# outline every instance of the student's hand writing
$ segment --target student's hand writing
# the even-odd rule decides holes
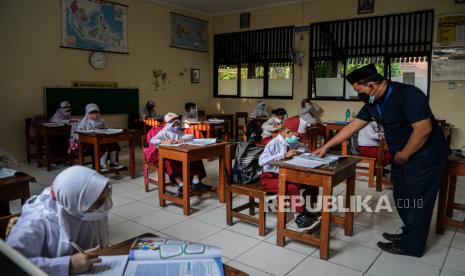
[[[298,153],[296,150],[290,150],[285,153],[285,158],[290,158],[299,154]]]
[[[159,143],[164,144],[172,144],[174,141],[170,139],[162,141]]]
[[[328,150],[325,147],[321,147],[317,149],[313,152],[311,153],[314,155],[320,157],[324,157],[326,154]]]
[[[98,246],[87,250],[82,253],[78,253],[71,256],[70,261],[70,273],[83,273],[87,271],[91,268],[94,263],[98,263],[102,261],[101,260],[98,256],[97,252],[99,251],[100,247]]]

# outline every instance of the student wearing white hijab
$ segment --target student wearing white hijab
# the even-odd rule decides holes
[[[108,179],[95,171],[83,166],[73,166],[60,173],[54,180],[51,187],[47,188],[39,195],[28,200],[23,207],[21,216],[16,223],[6,241],[10,246],[17,250],[50,275],[67,275],[71,273],[82,273],[90,269],[93,263],[100,262],[97,252],[99,248],[107,247],[109,242],[108,213],[112,207],[111,190]],[[77,252],[71,244],[71,240],[85,250],[85,254]]]
[[[178,115],[170,112],[165,115],[164,120],[166,123],[163,129],[158,132],[150,141],[151,144],[158,145],[180,143],[191,140],[195,137],[191,134],[185,134],[181,129],[181,123]],[[192,190],[210,190],[211,187],[200,182],[202,178],[206,177],[205,169],[202,161],[195,161],[190,163],[190,176],[192,179]],[[181,197],[183,189],[182,176],[182,163],[179,161],[165,159],[165,164],[166,172],[170,177],[171,180],[180,186],[178,192]]]
[[[252,118],[269,117],[269,114],[265,111],[266,107],[265,103],[262,101],[258,101],[256,107],[255,111],[253,111],[250,117]]]
[[[72,112],[70,103],[67,101],[62,101],[60,104],[60,108],[58,108],[53,116],[50,120],[50,122],[61,124],[63,124],[68,123],[71,119],[71,112]]]
[[[105,123],[103,118],[101,117],[99,108],[95,103],[91,103],[86,106],[86,114],[84,118],[80,121],[76,127],[77,131],[86,131],[105,128]],[[121,149],[117,143],[101,144],[100,148],[102,155],[100,158],[100,164],[102,172],[109,170],[106,163],[108,152],[110,155],[110,161],[109,168],[119,169],[123,167],[116,160],[117,154]],[[90,147],[89,146],[88,150],[90,151],[94,148]],[[77,142],[77,133],[75,133],[76,137]],[[74,132],[72,129],[72,136]]]
[[[301,106],[299,110],[300,123],[299,128],[299,133],[305,133],[306,131],[306,127],[315,124],[317,124],[318,120],[317,119],[317,115],[320,110],[320,109],[317,104],[313,103],[308,99],[303,99],[301,103]]]

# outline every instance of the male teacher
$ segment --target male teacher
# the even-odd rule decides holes
[[[424,251],[432,215],[439,187],[450,150],[443,133],[430,109],[427,98],[423,92],[415,86],[386,80],[383,76],[378,73],[373,63],[360,68],[347,75],[347,80],[358,93],[358,97],[365,103],[355,119],[343,129],[332,139],[314,152],[322,157],[332,147],[339,144],[367,125],[370,121],[375,121],[384,128],[386,141],[390,151],[394,157],[392,165],[393,194],[397,211],[404,224],[401,234],[383,233],[383,237],[390,242],[378,242],[378,247],[385,251],[395,254],[421,257]]]

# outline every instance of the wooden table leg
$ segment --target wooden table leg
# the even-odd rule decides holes
[[[78,154],[80,165],[84,165],[84,154],[83,152],[84,148],[83,150],[84,143],[79,142],[78,149]]]
[[[165,173],[164,158],[161,156],[159,156],[158,173],[158,179],[159,199],[159,203],[160,207],[165,207],[166,205],[166,200],[164,199],[165,191]]]
[[[326,178],[324,182],[323,189],[323,200],[321,217],[320,240],[320,259],[325,259],[326,261],[329,257],[329,247],[330,229],[331,223],[330,202],[332,194],[332,182],[330,178]]]
[[[42,145],[40,141],[42,139],[39,139],[39,135],[36,135],[35,141],[36,147],[36,155],[37,167],[41,167],[41,165],[42,165],[40,161],[42,158],[42,153],[41,149]]]
[[[46,167],[47,171],[49,171],[51,170],[50,157],[49,139],[49,135],[44,135],[44,143],[45,153],[44,160],[44,164]]]
[[[225,202],[225,177],[224,173],[225,169],[225,154],[223,153],[219,158],[219,185],[217,191],[218,196],[220,204]]]
[[[448,189],[447,197],[446,216],[452,218],[453,216],[453,208],[455,197],[456,188],[457,176],[455,175],[449,175]]]
[[[133,180],[134,179],[136,175],[135,162],[135,153],[134,144],[134,140],[131,134],[129,141],[129,145],[130,163],[130,176]]]
[[[100,173],[101,172],[100,157],[101,153],[100,150],[100,146],[98,142],[97,143],[93,143],[94,153],[94,158],[95,170]]]
[[[445,214],[448,185],[449,179],[449,175],[446,169],[443,175],[442,181],[441,181],[439,189],[438,207],[437,212],[436,233],[440,234],[444,234],[444,220]]]
[[[354,196],[355,188],[355,171],[354,174],[347,181],[346,195],[345,202],[345,208],[349,209],[349,211],[345,213],[345,217],[344,215],[345,220],[344,227],[345,235],[348,236],[352,236],[353,234],[353,218],[352,197]]]
[[[183,177],[183,212],[185,216],[191,215],[190,214],[190,162],[186,155],[183,160],[182,163]]]
[[[286,180],[286,173],[285,171],[281,172],[282,169],[280,169],[279,177],[278,198],[278,207],[277,230],[277,245],[283,247],[285,244],[285,240],[284,231],[286,228],[286,221],[285,202],[285,198],[287,185]]]

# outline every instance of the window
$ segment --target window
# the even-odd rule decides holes
[[[431,58],[434,10],[373,17],[368,17],[346,20],[310,24],[310,43],[309,96],[314,99],[335,100],[358,100],[357,94],[349,83],[345,80],[345,76],[354,70],[370,63],[375,63],[379,73],[391,80],[415,85],[427,95],[429,95],[430,62]]]
[[[292,59],[289,54],[289,50],[293,48],[294,34],[294,26],[277,28],[215,35],[214,40],[214,97],[221,97],[266,98],[279,98],[292,99],[293,95],[293,85],[294,71]]]

